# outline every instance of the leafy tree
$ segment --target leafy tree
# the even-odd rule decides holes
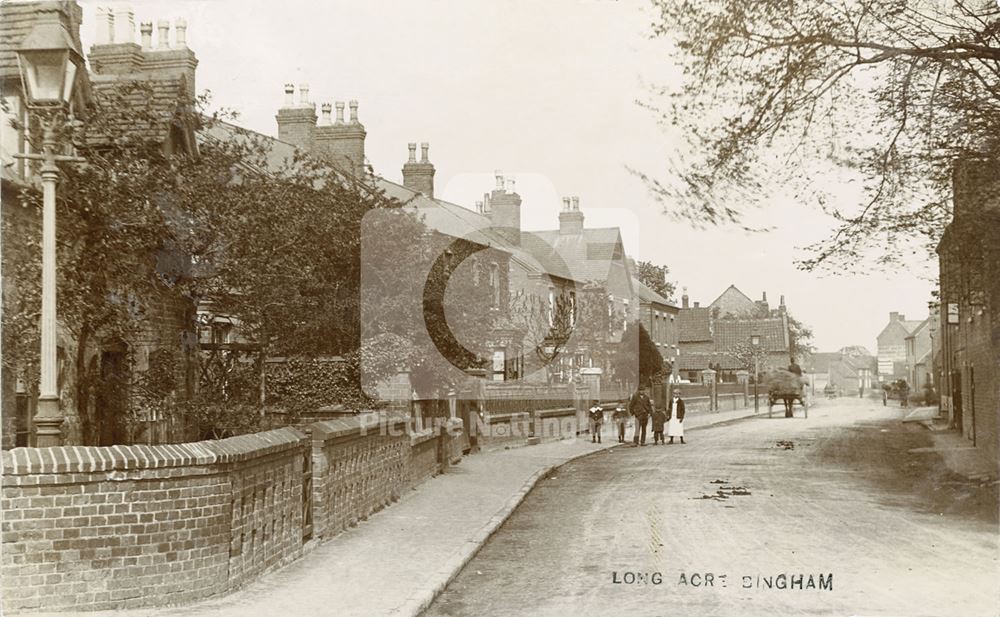
[[[756,346],[747,341],[740,341],[727,349],[726,353],[733,357],[740,368],[747,370],[753,373],[756,359],[756,367],[759,373],[764,373],[768,368],[768,354],[761,344]]]
[[[1000,149],[1000,7],[992,0],[958,0],[946,3],[893,0],[841,0],[830,2],[655,0],[660,14],[655,33],[670,40],[673,61],[684,69],[685,80],[677,89],[669,90],[666,108],[650,103],[668,122],[679,126],[690,143],[681,156],[679,181],[643,176],[674,216],[709,224],[743,223],[748,208],[780,184],[796,188],[799,199],[813,199],[838,221],[830,237],[810,247],[812,255],[799,264],[806,269],[860,264],[862,256],[877,250],[882,264],[898,260],[913,239],[932,251],[950,215],[951,169],[955,157],[998,157]],[[864,177],[864,199],[855,212],[828,206],[828,195],[814,183],[812,165],[825,160]]]
[[[634,274],[639,281],[667,300],[672,302],[674,299],[673,295],[676,289],[676,284],[667,280],[669,273],[669,268],[666,266],[659,266],[647,261],[636,261]]]
[[[613,362],[614,374],[616,378],[633,385],[651,385],[654,379],[664,374],[670,370],[659,351],[640,321],[629,322]]]
[[[814,352],[816,348],[812,343],[813,332],[811,328],[800,321],[788,312],[787,317],[790,341],[790,352],[791,358],[801,362],[803,357]]]

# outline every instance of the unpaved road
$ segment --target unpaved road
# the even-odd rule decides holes
[[[861,615],[1000,616],[1000,586],[996,485],[983,488],[946,472],[937,454],[907,451],[932,444],[927,430],[917,425],[901,423],[901,410],[850,399],[814,407],[808,419],[754,419],[689,431],[688,445],[621,447],[571,463],[542,480],[517,511],[429,609],[426,617],[462,616],[759,615]]]

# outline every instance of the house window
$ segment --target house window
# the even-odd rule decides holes
[[[571,291],[569,294],[570,308],[570,326],[574,327],[576,323],[577,312],[576,295],[575,291]]]
[[[554,325],[555,307],[555,296],[554,291],[551,287],[549,291],[548,306],[548,322],[550,327]]]
[[[623,315],[622,330],[626,329],[628,321],[629,315],[629,300],[624,298],[622,302],[623,304]]]

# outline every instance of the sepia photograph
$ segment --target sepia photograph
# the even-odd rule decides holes
[[[0,444],[0,614],[30,617],[607,617],[781,616],[1000,617],[1000,0],[0,0]]]

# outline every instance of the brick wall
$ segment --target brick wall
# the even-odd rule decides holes
[[[105,609],[182,603],[226,591],[301,553],[301,472],[302,454],[307,451],[307,438],[291,428],[217,441],[161,446],[18,448],[3,453],[3,612],[27,609]],[[254,540],[249,550],[235,540],[249,533]],[[251,496],[253,507],[238,508],[234,505]],[[282,517],[282,527],[271,527],[275,515]],[[270,514],[263,516],[265,503]]]
[[[359,416],[322,422],[312,425],[312,446],[313,484],[312,489],[314,538],[328,539],[398,499],[409,484],[410,438],[406,430],[406,419],[383,419],[372,416]]]
[[[459,438],[438,425],[413,433],[406,417],[385,417],[374,414],[313,423],[304,433],[290,427],[222,440],[158,446],[19,448],[3,452],[2,605],[4,613],[29,610],[99,610],[182,604],[233,590],[301,556],[310,536],[324,541],[389,504],[460,456]]]

